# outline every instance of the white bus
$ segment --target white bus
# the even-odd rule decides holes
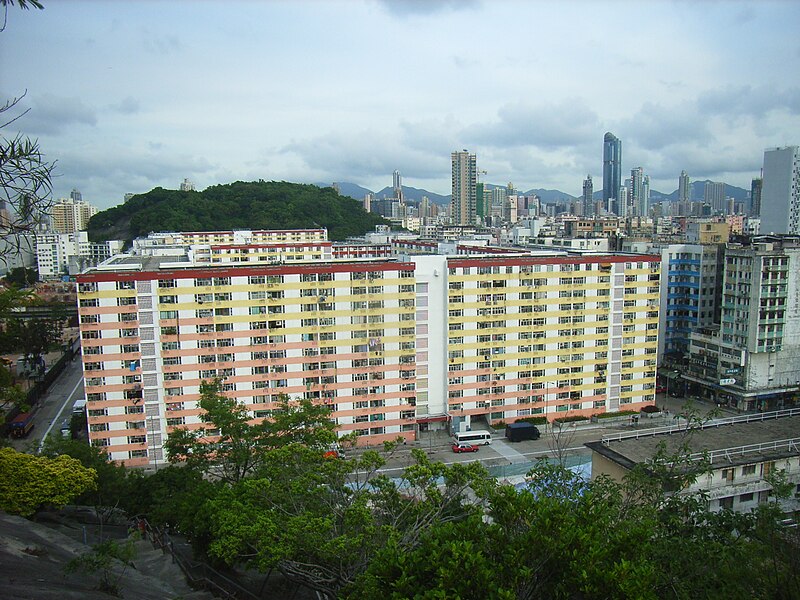
[[[454,437],[457,443],[469,443],[475,445],[487,445],[491,444],[491,433],[487,431],[467,431],[465,432],[460,432],[455,434]]]

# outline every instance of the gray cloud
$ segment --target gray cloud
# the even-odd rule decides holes
[[[197,177],[209,172],[214,168],[205,158],[170,152],[154,152],[118,146],[113,148],[106,146],[102,148],[94,147],[68,149],[59,155],[58,167],[60,188],[69,189],[73,187],[84,190],[96,188],[101,190],[111,188],[115,190],[123,189],[135,193],[147,191],[158,186],[176,188],[185,177]],[[97,206],[104,206],[121,201],[121,198],[103,198],[94,197],[86,199]]]
[[[764,116],[771,111],[785,111],[794,115],[800,114],[800,88],[777,89],[771,86],[757,86],[745,85],[741,86],[729,86],[722,89],[705,92],[698,97],[697,106],[700,113],[707,116],[717,116],[731,118],[736,118],[744,115],[759,118]]]
[[[128,115],[134,114],[140,112],[141,108],[138,100],[130,96],[128,96],[117,103],[110,105],[109,107],[112,111]]]
[[[466,140],[490,146],[534,146],[545,149],[556,149],[570,146],[595,136],[601,125],[595,112],[588,108],[582,100],[567,100],[560,104],[546,106],[542,105],[532,106],[521,103],[501,107],[498,111],[499,121],[485,125],[471,125],[462,132]]]
[[[477,8],[480,3],[476,0],[378,0],[378,3],[388,12],[396,16],[404,17],[435,14],[440,12],[465,10]]]
[[[629,132],[645,149],[652,150],[664,149],[672,144],[693,142],[702,143],[711,139],[707,121],[698,111],[694,103],[683,103],[679,106],[666,106],[646,101],[641,107],[631,118],[620,122],[615,128],[624,132]]]
[[[391,182],[391,174],[396,168],[416,178],[437,178],[449,170],[449,152],[444,155],[404,145],[394,136],[381,132],[359,132],[344,135],[338,132],[305,140],[295,141],[283,147],[279,152],[293,154],[298,158],[319,177],[325,180],[337,180],[357,182],[375,179],[384,173],[387,181]]]
[[[80,98],[68,98],[47,94],[42,94],[34,97],[28,96],[31,100],[30,111],[24,118],[16,123],[22,129],[27,133],[34,135],[53,135],[62,133],[69,126],[74,124],[96,126],[97,122],[97,117],[94,109],[85,105]]]
[[[147,52],[158,55],[167,55],[177,51],[181,48],[181,43],[177,35],[173,34],[168,34],[156,33],[148,27],[140,29],[140,37],[142,46]]]

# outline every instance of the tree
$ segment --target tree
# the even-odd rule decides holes
[[[20,453],[10,448],[0,448],[0,509],[13,514],[29,516],[42,506],[47,505],[63,506],[78,497],[83,493],[94,488],[96,484],[96,472],[82,466],[78,460],[64,455],[53,458],[37,456]]]
[[[95,486],[87,489],[73,500],[78,503],[94,506],[99,509],[104,509],[110,507],[125,506],[131,491],[135,489],[139,476],[139,471],[129,471],[125,466],[110,460],[108,455],[103,449],[90,445],[83,441],[71,439],[59,436],[47,436],[41,451],[41,456],[46,458],[55,459],[61,456],[70,457],[78,461],[84,468],[89,469],[95,473]],[[131,479],[131,473],[136,473]]]
[[[124,508],[131,514],[144,514],[153,526],[168,526],[186,533],[193,539],[200,537],[205,540],[204,519],[199,517],[207,500],[213,499],[220,487],[219,482],[213,482],[203,477],[202,473],[192,469],[171,465],[148,475],[129,479],[128,493],[124,501]]]
[[[546,435],[547,444],[552,456],[557,463],[562,466],[566,466],[566,459],[569,453],[569,449],[574,441],[577,431],[574,424],[562,422],[558,420],[554,420],[549,426]]]
[[[301,444],[293,444],[270,451],[258,477],[244,480],[220,493],[209,508],[213,539],[208,552],[230,564],[249,562],[264,571],[275,568],[291,580],[309,587],[325,598],[336,598],[363,576],[377,555],[388,545],[404,550],[417,547],[426,530],[436,525],[460,520],[481,512],[480,505],[468,500],[468,495],[488,484],[488,475],[478,462],[448,466],[430,461],[418,448],[412,451],[415,462],[396,480],[376,473],[385,462],[384,455],[371,449],[357,458],[344,460],[324,458],[320,452]],[[391,452],[396,445],[388,444],[384,451]]]
[[[12,269],[6,274],[5,279],[7,284],[16,286],[22,288],[28,287],[37,282],[39,279],[37,270],[32,268],[17,267]]]
[[[29,241],[23,234],[32,234],[46,219],[53,202],[51,180],[55,164],[47,161],[36,140],[31,140],[20,133],[9,138],[0,134],[0,206],[4,209],[0,223],[6,244],[11,247],[11,252],[6,251],[0,259],[4,261],[15,252],[20,252]],[[14,110],[25,94],[6,102],[0,109],[0,121],[7,117],[5,113]],[[1,131],[27,112],[24,112],[0,124]]]
[[[47,163],[37,141],[18,133],[10,137],[0,134],[0,231],[3,235],[5,251],[0,257],[0,261],[7,264],[8,257],[21,252],[26,245],[32,250],[30,237],[22,234],[32,234],[46,217],[52,205],[51,191],[51,176],[56,163]],[[29,108],[16,115],[11,115],[27,92],[10,100],[0,107],[0,132],[25,115]],[[3,21],[0,32],[6,28],[8,7],[16,5],[25,10],[32,8],[43,9],[43,5],[37,0],[0,0],[3,7]]]
[[[65,318],[60,316],[47,317],[41,316],[32,317],[21,315],[11,317],[6,319],[3,333],[0,337],[0,347],[7,351],[19,351],[23,353],[25,361],[30,368],[41,366],[41,357],[50,350],[61,343]]]
[[[336,440],[335,427],[330,419],[330,409],[307,400],[293,401],[283,396],[272,419],[255,422],[245,406],[221,393],[222,380],[216,379],[210,382],[201,383],[201,397],[199,405],[203,412],[199,418],[207,425],[198,429],[176,428],[169,435],[165,446],[170,462],[185,462],[188,467],[204,473],[211,473],[225,482],[235,483],[257,472],[269,450],[295,443],[301,443],[317,449],[324,449]]]
[[[794,531],[783,528],[767,510],[744,515],[727,510],[709,514],[702,496],[665,495],[659,481],[627,480],[621,484],[602,477],[587,482],[561,466],[540,463],[529,474],[531,485],[521,491],[507,485],[492,486],[484,497],[486,512],[468,514],[464,519],[434,521],[421,532],[418,544],[404,547],[390,543],[377,552],[365,573],[344,591],[343,597],[374,599],[397,598],[519,598],[590,599],[620,598],[654,599],[661,598],[793,598],[797,596],[796,553],[789,550]],[[640,494],[629,493],[642,484],[649,490]]]

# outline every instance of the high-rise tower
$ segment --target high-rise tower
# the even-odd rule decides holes
[[[760,176],[759,178],[753,178],[751,183],[750,206],[750,215],[756,217],[760,216],[761,212],[761,204],[763,180]]]
[[[800,146],[788,146],[768,149],[764,152],[763,179],[761,194],[761,233],[779,233],[800,234]]]
[[[720,213],[724,212],[724,202],[725,198],[724,187],[724,182],[718,182],[706,181],[704,187],[704,202],[709,205],[710,205],[713,211]]]
[[[606,209],[613,214],[619,214],[619,190],[622,184],[621,176],[622,158],[622,141],[613,134],[608,132],[604,135],[603,156],[603,199]]]
[[[634,214],[638,216],[647,216],[649,209],[649,178],[645,176],[642,167],[637,167],[631,170],[631,183],[630,192],[631,200],[630,204]],[[645,186],[645,180],[647,180],[647,186]]]
[[[476,213],[476,190],[477,178],[476,155],[470,153],[465,149],[451,153],[452,171],[452,187],[451,206],[452,222],[457,225],[475,225]]]
[[[591,175],[589,173],[583,182],[582,195],[582,211],[584,217],[593,216],[593,183]]]
[[[685,170],[682,170],[679,177],[678,196],[678,202],[687,202],[691,200],[691,196],[690,179],[688,175]]]
[[[401,174],[399,170],[395,170],[393,173],[393,196],[395,199],[402,200],[404,199],[403,195],[402,184],[402,178]]]

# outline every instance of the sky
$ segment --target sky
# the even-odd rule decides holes
[[[450,194],[450,152],[466,149],[475,154],[485,182],[518,187],[556,189],[579,196],[583,179],[591,173],[595,190],[602,190],[602,139],[607,130],[623,140],[623,174],[640,165],[651,178],[651,188],[668,194],[675,189],[682,169],[694,180],[711,179],[746,188],[761,169],[765,148],[800,144],[800,2],[654,1],[363,0],[331,1],[44,0],[44,11],[8,8],[5,28],[0,34],[0,98],[24,97],[0,118],[0,125],[27,108],[31,111],[0,131],[7,138],[19,132],[38,140],[47,160],[56,161],[55,197],[66,197],[76,187],[87,201],[103,209],[122,203],[124,193],[142,193],[158,186],[175,190],[187,178],[200,190],[215,184],[262,179],[305,183],[347,181],[376,191],[392,184],[392,171],[401,171],[404,185]]]

